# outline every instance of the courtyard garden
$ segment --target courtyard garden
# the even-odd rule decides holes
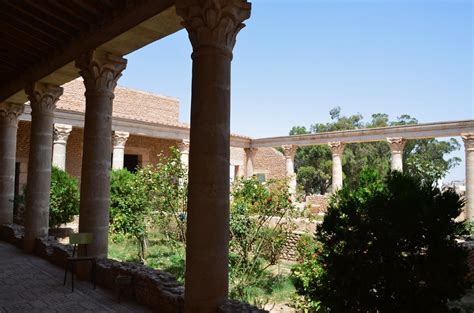
[[[296,258],[290,261],[285,258],[286,242],[297,226],[294,220],[304,215],[304,211],[294,206],[285,180],[271,180],[262,183],[255,178],[238,179],[233,183],[231,193],[230,240],[230,296],[266,309],[285,304],[298,312],[429,312],[459,312],[452,304],[471,286],[467,278],[467,251],[454,241],[470,232],[463,223],[453,221],[461,212],[463,201],[451,190],[441,191],[419,177],[401,174],[396,172],[383,177],[373,170],[365,170],[360,177],[358,188],[344,188],[331,199],[327,214],[315,234],[303,234],[296,245]],[[168,156],[163,155],[157,164],[140,169],[134,175],[123,169],[112,174],[110,258],[138,262],[173,273],[179,281],[184,283],[186,231],[186,170],[180,162],[180,153],[172,148]]]
[[[269,180],[261,183],[256,177],[236,179],[231,189],[229,274],[230,297],[267,309],[277,308],[299,312],[471,312],[472,304],[458,301],[472,285],[468,279],[467,250],[457,241],[472,234],[472,224],[455,221],[464,204],[462,198],[450,189],[440,190],[421,177],[397,172],[381,175],[378,171],[366,169],[360,174],[357,188],[345,187],[331,197],[327,212],[314,233],[299,234],[299,238],[293,247],[293,257],[288,257],[288,242],[297,227],[297,221],[309,213],[293,202],[294,197],[289,194],[286,180]],[[161,155],[158,163],[137,169],[135,173],[124,170],[113,171],[111,181],[109,257],[121,261],[132,261],[172,273],[180,283],[184,283],[186,259],[185,254],[186,239],[187,169],[181,164],[179,151],[171,147],[169,153]],[[79,193],[75,179],[55,167],[52,177],[50,222],[53,227],[70,221],[78,212]]]

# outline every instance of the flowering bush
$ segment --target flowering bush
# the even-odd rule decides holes
[[[234,183],[232,190],[231,216],[230,220],[231,238],[230,246],[231,258],[231,296],[238,299],[249,301],[247,286],[256,286],[265,274],[265,269],[274,264],[279,260],[288,235],[294,228],[292,217],[295,211],[290,198],[286,181],[282,180],[273,180],[261,183],[253,176],[252,178],[237,179]]]

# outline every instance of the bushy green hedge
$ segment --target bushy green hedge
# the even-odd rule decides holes
[[[316,239],[321,245],[313,257],[307,258],[292,271],[297,290],[305,301],[309,312],[449,312],[446,302],[460,298],[470,284],[466,280],[467,268],[467,251],[455,242],[455,237],[462,225],[453,220],[460,214],[463,203],[454,191],[448,190],[443,192],[423,183],[418,179],[396,172],[391,173],[385,181],[381,181],[374,172],[367,172],[360,178],[360,187],[356,190],[342,189],[332,200],[322,226],[316,230]]]
[[[65,223],[73,221],[75,215],[79,214],[79,208],[80,194],[77,180],[65,171],[53,166],[51,176],[50,204],[49,221],[50,228],[55,228]]]

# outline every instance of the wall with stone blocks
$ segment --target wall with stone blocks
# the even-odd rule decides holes
[[[137,154],[143,162],[142,165],[146,165],[150,163],[157,163],[159,154],[169,155],[169,146],[176,146],[177,141],[136,135],[130,135],[125,148],[125,154]],[[74,127],[68,138],[66,152],[66,171],[80,180],[81,173],[83,144],[83,129]],[[29,151],[30,123],[22,121],[19,124],[17,139],[17,162],[21,162],[24,176],[24,183],[26,183],[27,162]]]
[[[156,164],[159,154],[169,155],[169,146],[177,146],[178,141],[131,134],[126,143],[125,148],[125,154],[133,154],[138,155],[141,165]],[[284,156],[278,151],[272,148],[259,148],[255,158],[255,173],[265,173],[267,179],[272,178],[284,178],[286,175],[286,165]],[[68,138],[66,152],[66,171],[80,180],[81,173],[83,144],[83,129],[74,127]],[[17,162],[21,162],[22,170],[22,178],[21,183],[26,183],[27,163],[29,151],[30,122],[21,121],[19,125],[17,139]],[[237,171],[236,176],[245,176],[246,170],[246,154],[244,148],[231,147],[230,164],[237,167]]]
[[[254,158],[254,174],[261,173],[266,174],[266,179],[279,178],[286,178],[286,160],[283,154],[276,149],[272,148],[262,147],[264,148],[258,148]]]
[[[310,211],[311,214],[326,213],[329,202],[329,196],[325,195],[308,195],[310,196],[306,196],[306,204],[309,205]]]
[[[117,86],[115,92],[113,111],[113,116],[151,122],[169,124],[178,124],[179,116],[179,100],[176,98],[158,95],[145,92]],[[85,89],[82,78],[79,78],[63,85],[64,92],[57,104],[57,109],[62,110],[68,110],[78,112],[85,112],[85,96],[84,98]]]

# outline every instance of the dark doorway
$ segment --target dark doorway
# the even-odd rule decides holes
[[[133,173],[135,173],[136,172],[138,167],[139,167],[139,156],[137,155],[125,154],[124,159],[124,168]]]
[[[21,163],[20,162],[16,162],[15,165],[15,173],[14,190],[14,196],[17,197],[19,196],[20,190],[20,167]],[[15,204],[16,206],[16,203]]]

